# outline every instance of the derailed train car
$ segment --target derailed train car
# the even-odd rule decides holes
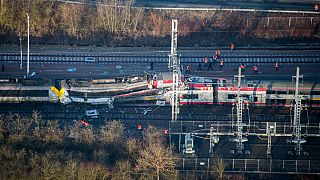
[[[235,82],[229,82],[223,78],[201,77],[191,77],[184,80],[179,92],[179,101],[181,105],[192,104],[231,104],[235,102],[237,98],[238,87]],[[240,96],[244,98],[244,102],[248,104],[278,106],[290,106],[293,104],[295,91],[295,86],[294,82],[288,81],[272,81],[243,81],[240,90]],[[299,88],[299,93],[303,104],[307,104],[313,106],[320,106],[320,85],[316,82],[303,82]],[[157,86],[167,88],[163,96],[168,104],[170,101],[170,86],[172,82],[166,86],[158,82]]]

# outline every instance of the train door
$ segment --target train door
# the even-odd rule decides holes
[[[216,103],[218,99],[218,85],[216,84],[214,84],[212,90],[213,88],[212,95],[213,103]]]

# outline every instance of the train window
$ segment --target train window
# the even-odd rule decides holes
[[[205,77],[204,82],[205,83],[213,83],[213,80],[211,79],[206,79]]]
[[[275,94],[275,90],[268,90],[267,89],[266,94]]]
[[[277,104],[286,104],[286,99],[277,99]]]
[[[236,95],[234,94],[228,94],[228,99],[235,99]]]
[[[285,91],[277,91],[276,95],[277,94],[287,94],[287,92]]]
[[[307,100],[301,100],[302,105],[303,104],[307,104]]]
[[[289,94],[295,94],[295,91],[291,90],[289,90]]]
[[[227,81],[225,79],[221,81],[220,84],[221,87],[226,87],[227,83]]]
[[[266,103],[269,104],[275,104],[275,101],[277,100],[273,99],[266,99]]]
[[[312,91],[311,90],[310,95],[320,95],[320,91]]]
[[[198,94],[183,94],[182,97],[184,99],[199,99],[199,98]]]

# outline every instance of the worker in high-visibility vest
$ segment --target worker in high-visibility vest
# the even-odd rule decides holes
[[[230,49],[233,50],[234,50],[234,43],[231,43],[230,45]]]
[[[241,71],[244,72],[245,70],[245,66],[246,65],[242,64],[240,66]]]
[[[220,63],[219,64],[221,70],[224,64],[223,60],[221,58],[220,61]]]
[[[206,58],[204,58],[204,63],[205,65],[203,66],[207,67],[208,65],[209,60],[206,56]]]
[[[215,62],[217,60],[217,56],[215,55],[212,57]]]
[[[191,68],[189,64],[186,66],[186,73],[191,74]]]
[[[275,65],[275,70],[278,71],[279,71],[280,63],[276,62]]]
[[[217,58],[220,58],[221,52],[220,50],[217,50],[216,53]]]
[[[256,65],[254,67],[253,65],[253,70],[255,74],[258,74],[258,69]]]
[[[218,49],[216,52],[216,55],[220,55],[221,53],[220,49],[219,51]]]
[[[280,65],[277,61],[275,64],[275,70],[278,71],[279,71],[279,67]]]

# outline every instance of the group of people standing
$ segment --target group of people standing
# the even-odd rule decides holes
[[[215,62],[219,62],[219,66],[221,70],[222,69],[224,65],[224,62],[221,57],[221,51],[219,50],[217,50],[211,60],[207,57],[206,56],[203,60],[205,69],[206,67],[208,72],[213,70],[213,66]],[[260,72],[257,65],[255,65],[254,64],[253,69],[254,74],[259,74]],[[187,64],[186,69],[186,71],[184,71],[188,74],[191,74],[191,69],[190,64]],[[276,71],[279,71],[280,63],[278,62],[277,61],[274,65]],[[203,71],[202,67],[202,63],[200,62],[199,61],[197,71]],[[242,64],[239,66],[242,72],[243,72],[246,70],[246,66],[243,64]],[[234,49],[234,45],[232,42],[230,45],[230,49],[232,50]],[[237,68],[234,70],[236,71],[239,69]]]
[[[221,54],[220,50],[217,50],[215,55],[212,57],[212,61],[210,61],[208,57],[205,57],[203,61],[204,61],[204,67],[208,68],[207,69],[207,71],[213,70],[213,66],[215,62],[219,61],[219,65],[221,70],[222,68],[224,64],[224,63],[220,55]],[[202,63],[200,62],[199,61],[197,71],[203,71],[202,67]],[[187,65],[187,69],[190,69],[190,65]]]

